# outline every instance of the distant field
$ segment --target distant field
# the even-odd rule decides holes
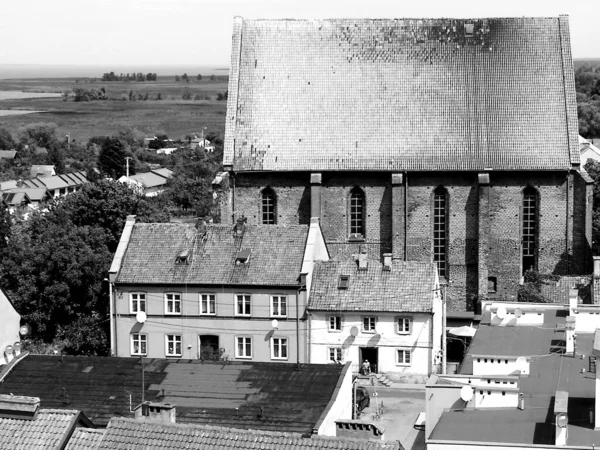
[[[70,132],[71,138],[84,143],[92,136],[105,135],[112,135],[122,128],[133,127],[146,134],[166,133],[171,138],[182,138],[189,134],[198,133],[205,127],[210,131],[224,134],[226,101],[216,101],[218,93],[227,91],[227,78],[221,77],[213,82],[206,78],[201,81],[192,80],[188,83],[175,81],[174,77],[159,77],[157,82],[93,82],[89,79],[70,79],[0,80],[0,110],[20,110],[17,114],[25,114],[21,110],[43,111],[43,113],[30,113],[26,115],[0,115],[0,126],[6,127],[15,137],[20,127],[34,122],[55,122],[60,136]],[[105,86],[109,100],[86,102],[62,101],[59,93],[77,88],[96,89]],[[160,92],[166,100],[123,101],[131,90],[136,95],[148,93],[150,97],[155,97]],[[21,98],[2,98],[2,91],[27,91]],[[186,88],[192,96],[198,94],[203,98],[207,95],[211,100],[181,100]],[[31,98],[28,94],[40,92],[54,93],[54,98],[42,97]]]
[[[0,109],[0,117],[7,116],[20,115],[33,114],[37,114],[41,112],[42,111],[24,110],[4,110]]]
[[[16,99],[39,98],[46,98],[59,97],[62,95],[59,93],[42,93],[34,92],[12,91],[6,91],[0,90],[0,101],[10,99]]]

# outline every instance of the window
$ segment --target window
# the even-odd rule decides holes
[[[146,312],[146,293],[130,293],[130,312],[135,314],[140,311]]]
[[[342,363],[343,361],[343,355],[342,348],[340,347],[329,347],[328,349],[328,353],[329,357],[328,358],[329,362],[338,363]]]
[[[182,356],[182,336],[174,334],[166,334],[166,356]]]
[[[236,337],[236,358],[252,358],[252,337]]]
[[[241,316],[251,316],[251,296],[246,294],[236,295],[236,315]]]
[[[271,359],[277,359],[288,360],[288,340],[285,338],[271,338]]]
[[[147,334],[137,334],[133,333],[135,334],[131,334],[131,355],[145,356],[147,353]]]
[[[400,334],[410,334],[412,330],[412,318],[410,317],[398,317],[397,320],[397,333]]]
[[[522,225],[522,269],[523,273],[528,270],[536,268],[537,242],[537,235],[538,231],[537,221],[538,199],[537,192],[533,187],[529,186],[523,192]]]
[[[261,201],[262,215],[261,213],[262,220],[262,224],[270,225],[276,223],[276,200],[274,191],[268,187],[262,190],[261,197]]]
[[[347,289],[349,284],[349,275],[340,275],[338,286],[338,289]]]
[[[399,349],[397,351],[397,365],[403,365],[407,366],[411,364],[411,350]]]
[[[216,315],[216,294],[201,294],[200,299],[200,315]]]
[[[181,294],[175,293],[166,293],[165,296],[165,314],[182,314],[181,303]]]
[[[329,316],[328,319],[328,330],[331,331],[341,331],[341,324],[342,320],[341,316]]]
[[[287,317],[287,296],[271,296],[271,316],[276,317]]]
[[[433,250],[434,262],[437,264],[439,277],[442,278],[447,278],[447,194],[444,188],[439,187],[434,191],[433,206]]]
[[[488,277],[488,293],[496,293],[497,291],[497,277]]]
[[[365,210],[364,206],[365,200],[364,192],[360,188],[356,187],[350,191],[349,206],[349,226],[350,238],[354,238],[361,239],[365,237],[364,216]]]
[[[363,317],[363,331],[366,332],[375,332],[376,322],[376,317],[371,316],[369,317]]]

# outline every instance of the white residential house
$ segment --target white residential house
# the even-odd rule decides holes
[[[581,136],[579,136],[580,151],[581,165],[583,168],[589,159],[599,162],[600,160],[600,148],[593,144],[593,142],[584,138]]]
[[[20,338],[19,334],[20,322],[20,316],[13,305],[2,289],[0,289],[0,366],[4,365],[12,360],[15,354],[20,353]]]
[[[358,372],[365,360],[369,361],[372,372],[386,374],[391,380],[421,381],[436,370],[440,362],[442,327],[442,300],[436,266],[432,263],[392,261],[391,254],[385,254],[383,263],[366,259],[366,253],[360,253],[355,261],[340,261],[334,260],[315,263],[309,303],[310,363],[344,363],[350,361],[354,372]]]

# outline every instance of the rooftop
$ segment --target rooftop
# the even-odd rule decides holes
[[[145,359],[145,400],[176,405],[178,422],[264,430],[310,433],[326,409],[345,367],[337,365],[302,365],[300,371],[296,371],[296,365],[283,363],[229,362],[215,363],[189,360]],[[0,394],[30,395],[39,397],[43,408],[65,408],[81,410],[96,425],[105,426],[112,417],[134,417],[130,410],[130,394],[133,407],[141,403],[141,367],[140,358],[29,355],[18,362],[0,384]]]
[[[568,16],[550,17],[437,19],[421,18],[391,19],[263,20],[234,19],[223,164],[237,171],[341,171],[364,170],[381,171],[418,170],[566,170],[580,161],[575,93]],[[541,146],[539,136],[544,136],[545,145]],[[273,92],[277,92],[277,101],[273,102]]]
[[[325,311],[406,312],[431,312],[433,304],[434,291],[436,286],[436,269],[434,264],[416,262],[394,261],[389,270],[385,270],[381,262],[373,260],[368,260],[367,270],[360,270],[356,261],[332,261],[316,262],[314,270],[309,304],[308,309]],[[339,282],[341,276],[349,276],[346,288],[340,289]]]
[[[97,450],[99,444],[105,432],[105,429],[81,428],[76,428],[69,440],[65,450]]]
[[[194,224],[184,223],[135,223],[117,278],[117,283],[186,284],[219,284],[252,285],[297,286],[303,259],[305,246],[308,234],[308,226],[282,226],[278,225],[260,226],[245,225],[245,231],[238,236],[231,225],[207,225],[204,231],[197,230]],[[250,249],[250,256],[246,263],[235,264],[240,249]],[[179,255],[187,251],[187,257],[184,263],[177,263]]]

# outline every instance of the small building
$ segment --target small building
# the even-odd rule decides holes
[[[161,169],[146,172],[128,176],[123,175],[118,181],[128,185],[142,195],[149,197],[156,196],[163,192],[173,174],[171,170],[165,168]]]
[[[0,193],[3,204],[8,208],[10,214],[22,214],[26,212],[27,208],[31,203],[31,201],[26,192],[5,192],[1,194]]]
[[[591,141],[580,136],[579,135],[579,140],[581,156],[581,166],[585,166],[586,163],[590,160],[597,161],[595,162],[600,162],[600,149]]]
[[[196,138],[191,140],[190,144],[190,148],[193,149],[203,149],[207,151],[208,152],[214,152],[215,148],[215,147],[208,139],[204,138]]]
[[[18,154],[17,151],[13,150],[0,150],[0,159],[9,160],[15,160]]]
[[[13,358],[13,354],[16,346],[18,353],[20,344],[14,345],[21,342],[19,333],[20,323],[20,316],[9,298],[0,287],[0,367],[14,359]]]
[[[42,189],[46,189],[49,198],[57,198],[80,190],[82,186],[88,182],[86,174],[84,171],[78,171],[70,173],[48,176],[38,176],[27,180],[23,180],[21,187]],[[54,166],[46,166],[50,168]]]
[[[393,379],[413,382],[425,380],[440,364],[440,350],[442,331],[442,300],[435,263],[411,262],[392,260],[391,254],[384,255],[384,261],[368,260],[366,253],[359,253],[356,261],[334,261],[316,262],[310,296],[309,313],[310,347],[311,363],[351,362],[353,371],[357,373],[366,359],[369,363],[371,372],[384,374]]]
[[[30,170],[30,174],[31,178],[42,177],[42,178],[56,176],[55,165],[32,165]]]

